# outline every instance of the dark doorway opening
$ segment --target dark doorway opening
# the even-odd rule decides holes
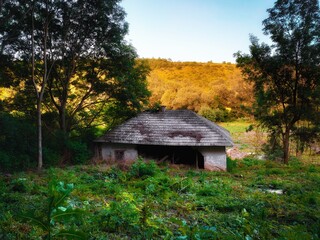
[[[183,164],[193,166],[197,168],[204,169],[204,158],[202,154],[196,149],[191,147],[183,146],[164,146],[144,145],[138,145],[138,154],[144,158],[148,159],[152,159],[158,161],[167,161],[173,164]]]

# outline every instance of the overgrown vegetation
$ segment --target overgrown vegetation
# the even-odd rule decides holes
[[[36,239],[44,235],[43,229],[36,224],[21,222],[21,214],[33,210],[40,217],[47,209],[47,201],[43,200],[51,197],[53,192],[58,192],[57,200],[62,192],[70,194],[60,206],[58,211],[83,211],[82,218],[62,218],[60,222],[49,221],[54,234],[67,229],[81,230],[86,233],[88,239],[254,239],[319,239],[320,235],[320,169],[318,165],[305,164],[296,160],[285,166],[274,162],[262,161],[251,158],[247,158],[241,161],[232,160],[232,172],[210,172],[198,170],[179,169],[168,166],[159,167],[153,162],[138,161],[126,170],[121,170],[117,167],[93,166],[76,166],[65,169],[54,168],[46,170],[40,175],[33,173],[22,173],[0,177],[0,190],[1,194],[0,209],[0,239],[17,239],[21,238]],[[54,179],[56,191],[48,191],[47,183]],[[269,190],[283,190],[281,195]],[[66,185],[61,182],[69,183],[74,185]]]
[[[37,147],[37,134],[36,127],[32,120],[24,116],[15,115],[15,116],[4,112],[0,112],[0,172],[5,173],[33,169],[36,167]],[[92,155],[91,146],[95,136],[92,129],[86,129],[79,132],[74,132],[68,138],[60,130],[52,131],[46,128],[44,132],[44,145],[43,147],[45,167],[64,165],[87,163],[90,159]]]
[[[120,0],[109,1],[105,0],[83,1],[47,1],[14,0],[0,2],[0,79],[0,113],[4,112],[13,115],[17,114],[36,126],[37,138],[31,140],[37,142],[32,149],[38,157],[37,163],[39,171],[44,166],[51,164],[43,158],[53,148],[45,149],[43,145],[49,145],[47,138],[53,135],[61,137],[59,142],[63,149],[57,154],[60,162],[73,164],[72,155],[77,155],[77,149],[83,149],[88,147],[79,142],[73,142],[74,137],[85,136],[83,132],[89,129],[94,130],[96,126],[109,126],[131,117],[142,109],[143,105],[147,103],[150,94],[146,85],[146,79],[149,69],[143,61],[136,62],[137,54],[134,48],[125,40],[125,36],[128,32],[128,25],[125,19],[126,13],[120,5]],[[83,160],[85,156],[73,156],[78,162]]]
[[[73,209],[73,204],[66,204],[67,199],[74,188],[74,184],[64,184],[63,182],[59,182],[51,181],[49,184],[47,204],[43,206],[33,209],[29,212],[19,215],[20,218],[29,223],[33,226],[33,228],[37,227],[42,230],[36,235],[40,234],[44,239],[57,239],[61,238],[74,239],[86,239],[85,234],[81,232],[76,230],[66,229],[65,225],[73,226],[73,228],[78,228],[81,219],[82,211],[78,209]],[[70,219],[77,223],[70,224]],[[25,179],[19,179],[22,184]]]

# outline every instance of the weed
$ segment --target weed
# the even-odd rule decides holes
[[[25,193],[30,192],[30,191],[32,187],[26,178],[18,178],[13,180],[12,179],[10,186],[11,184],[11,190],[15,192]]]
[[[309,174],[310,173],[314,173],[318,171],[317,170],[315,166],[316,165],[310,165],[308,169]]]
[[[112,232],[121,232],[125,231],[126,232],[135,231],[136,226],[138,226],[141,217],[140,214],[140,210],[138,207],[133,195],[127,192],[121,192],[117,197],[117,201],[111,201],[110,203],[106,203],[106,206],[104,211],[104,215],[102,218],[103,225],[106,230]]]
[[[78,216],[83,213],[77,209],[73,209],[68,206],[64,206],[66,200],[69,196],[74,187],[73,184],[68,184],[66,185],[62,182],[51,182],[49,185],[49,191],[48,206],[41,212],[37,209],[24,214],[19,216],[23,219],[27,221],[32,223],[32,225],[41,228],[43,232],[42,236],[48,239],[63,237],[69,238],[71,237],[79,239],[85,239],[84,234],[78,231],[70,229],[69,230],[61,229],[58,230],[54,228],[60,220],[60,224],[75,216]]]
[[[203,226],[196,224],[189,224],[183,219],[172,218],[169,220],[177,226],[176,234],[175,232],[176,238],[174,238],[178,240],[191,239],[189,240],[198,239],[218,239],[217,236],[217,230],[215,226]]]

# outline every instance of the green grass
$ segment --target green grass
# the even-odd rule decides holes
[[[0,177],[0,239],[42,239],[46,233],[35,225],[21,220],[20,215],[26,212],[32,212],[39,216],[46,211],[49,196],[48,183],[54,181],[74,184],[74,189],[69,197],[59,210],[70,209],[78,209],[84,213],[82,218],[61,219],[53,223],[55,232],[67,229],[79,230],[87,234],[87,239],[320,239],[320,166],[295,161],[287,166],[271,162],[263,162],[250,158],[232,162],[232,172],[212,172],[190,169],[179,169],[166,166],[160,168],[153,163],[149,164],[140,161],[123,171],[116,167],[88,166],[77,166],[64,169],[55,168],[46,170],[41,174],[30,172]],[[285,192],[281,195],[267,192],[268,189],[280,189]]]
[[[241,133],[246,132],[246,131],[253,123],[254,122],[246,121],[238,120],[240,121],[226,122],[220,123],[218,124],[225,128],[232,134],[237,133]]]

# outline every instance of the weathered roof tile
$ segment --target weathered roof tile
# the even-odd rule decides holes
[[[166,111],[153,113],[151,112],[144,112],[109,131],[102,137],[96,140],[96,142],[123,143],[132,144],[159,145],[182,146],[232,146],[233,143],[227,130],[189,110],[168,110]]]

